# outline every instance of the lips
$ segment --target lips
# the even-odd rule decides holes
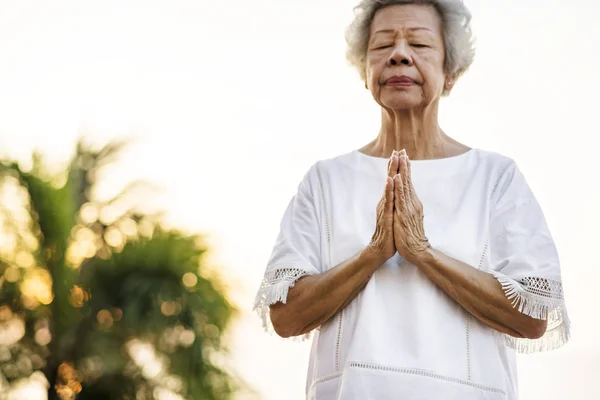
[[[386,81],[386,85],[411,85],[416,83],[415,81],[407,76],[395,76],[390,78]]]

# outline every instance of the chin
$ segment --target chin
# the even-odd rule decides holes
[[[394,96],[391,98],[387,96],[381,99],[380,105],[386,108],[397,110],[402,110],[411,109],[417,107],[422,104],[422,99],[419,95],[418,97],[413,95],[412,96]]]

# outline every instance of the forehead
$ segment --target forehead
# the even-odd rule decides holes
[[[408,4],[404,5],[394,5],[385,7],[377,11],[371,24],[370,33],[372,35],[378,31],[383,30],[399,31],[412,28],[425,28],[435,34],[441,35],[442,26],[441,19],[434,6],[417,4]]]

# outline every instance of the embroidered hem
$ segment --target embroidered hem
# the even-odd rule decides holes
[[[272,270],[266,272],[259,290],[256,296],[253,308],[261,318],[263,327],[265,331],[271,334],[274,332],[270,317],[270,305],[280,302],[285,304],[288,296],[289,289],[293,287],[298,279],[311,273],[299,268],[281,268]],[[311,336],[311,332],[302,335],[288,338],[292,340],[308,340]]]
[[[547,329],[543,336],[537,339],[518,338],[498,332],[502,337],[507,346],[514,349],[520,353],[526,354],[557,349],[567,343],[570,337],[570,322],[566,309],[561,282],[556,280],[534,277],[526,277],[518,281],[496,271],[492,273],[502,286],[508,299],[512,301],[512,305],[521,312],[533,318],[547,321]]]

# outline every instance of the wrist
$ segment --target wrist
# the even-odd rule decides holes
[[[359,257],[364,263],[378,267],[384,264],[389,258],[383,255],[371,247],[367,246],[360,252]]]
[[[411,260],[407,260],[417,266],[430,263],[435,261],[436,257],[436,250],[430,245],[415,255],[411,256]]]

